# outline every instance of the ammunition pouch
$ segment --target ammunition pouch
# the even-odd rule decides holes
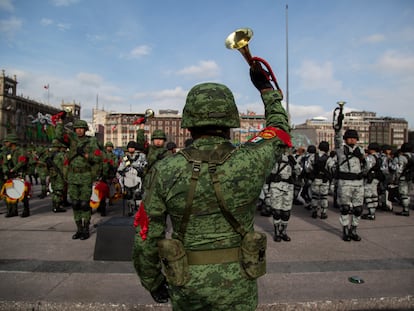
[[[168,283],[175,286],[183,286],[188,282],[190,278],[188,261],[186,252],[183,245],[181,241],[177,239],[163,239],[158,242],[158,248],[159,256],[164,274],[166,278]]]
[[[240,250],[240,264],[242,268],[242,272],[247,279],[256,279],[265,274],[266,272],[266,257],[267,239],[265,234],[256,231],[246,233],[242,240]]]

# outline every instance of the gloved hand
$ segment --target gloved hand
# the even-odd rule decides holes
[[[158,303],[167,303],[168,301],[169,296],[170,298],[168,291],[168,286],[165,280],[164,280],[158,288],[150,292],[151,295],[155,302],[156,301]]]
[[[295,166],[297,163],[294,157],[292,156],[294,155],[288,155],[288,159],[289,163],[291,166]]]
[[[360,148],[357,147],[353,152],[353,155],[358,158],[360,159],[364,156],[363,155],[361,151]]]
[[[264,70],[259,62],[254,62],[250,68],[250,77],[252,82],[256,88],[260,91],[264,89],[270,88],[273,89],[273,87],[269,79],[269,74]]]
[[[84,156],[85,152],[83,147],[79,146],[81,147],[77,147],[77,154],[80,156]]]

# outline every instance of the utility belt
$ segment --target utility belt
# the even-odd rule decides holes
[[[177,239],[163,239],[158,242],[158,250],[163,272],[169,284],[177,286],[183,286],[190,280],[189,265],[221,264],[235,262],[240,263],[242,274],[248,279],[256,279],[266,273],[266,259],[265,259],[267,243],[266,234],[254,231],[246,233],[243,238],[239,247],[198,251],[186,251],[181,241]]]
[[[269,179],[270,182],[283,182],[281,181],[291,184],[295,183],[294,182],[294,180],[292,176],[286,179],[282,178],[279,174],[270,174]]]
[[[338,179],[347,180],[359,180],[363,179],[363,174],[361,173],[356,173],[342,172],[338,172]]]
[[[213,264],[217,264],[233,262],[239,262],[239,252],[240,248],[236,248],[220,249],[211,250],[195,251],[186,251],[189,266],[190,265],[198,265]]]

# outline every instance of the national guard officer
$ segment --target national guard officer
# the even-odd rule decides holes
[[[364,197],[364,189],[363,172],[365,160],[365,156],[364,149],[356,144],[359,139],[358,132],[353,129],[347,129],[342,137],[345,143],[343,145],[339,131],[335,131],[335,147],[337,158],[337,201],[340,208],[340,221],[343,231],[343,241],[360,241],[361,237],[357,234],[357,230],[363,209]]]
[[[287,114],[281,104],[282,96],[280,91],[274,90],[261,68],[252,71],[252,81],[260,91],[265,105],[266,128],[244,145],[236,147],[230,143],[230,129],[240,127],[239,115],[232,92],[225,86],[217,83],[204,83],[194,86],[188,93],[182,117],[182,128],[188,129],[194,139],[192,145],[156,163],[148,177],[149,185],[144,198],[144,204],[140,207],[133,256],[134,265],[142,284],[152,295],[157,302],[167,302],[169,296],[174,310],[255,310],[258,301],[257,286],[257,277],[265,273],[265,257],[266,235],[254,231],[253,227],[256,204],[262,187],[277,159],[287,145],[291,147]],[[173,229],[172,239],[165,239],[166,215],[170,216]],[[239,250],[243,253],[243,264],[239,260]],[[247,259],[247,247],[251,252],[252,258]]]
[[[318,146],[319,150],[310,156],[305,163],[305,169],[311,182],[310,191],[311,189],[311,200],[312,218],[318,218],[318,210],[320,210],[320,219],[327,219],[328,198],[330,183],[332,179],[335,162],[328,154],[330,147],[328,141],[321,141]]]
[[[396,178],[398,182],[398,189],[400,197],[402,207],[402,211],[395,213],[398,215],[405,216],[409,216],[410,194],[409,196],[410,190],[414,176],[414,160],[413,147],[411,143],[406,142],[401,145],[399,154],[394,158],[394,162],[397,169],[396,174]]]
[[[19,145],[19,140],[16,134],[9,134],[4,138],[4,143],[5,149],[3,153],[3,171],[5,175],[6,179],[9,179],[9,181],[14,178],[18,178],[24,181],[24,188],[22,189],[22,193],[23,211],[20,216],[23,217],[29,217],[30,215],[29,203],[30,193],[30,188],[31,184],[27,181],[24,180],[26,176],[26,172],[28,160],[28,156],[24,149]],[[18,216],[18,203],[20,199],[6,199],[7,215],[6,213],[5,217],[11,217]]]
[[[376,210],[379,205],[379,183],[385,179],[383,174],[381,170],[382,162],[380,156],[380,146],[377,142],[373,142],[368,145],[367,149],[368,153],[365,158],[365,167],[364,190],[364,199],[367,210],[368,211],[361,216],[362,219],[375,220],[376,216]]]
[[[269,196],[265,200],[266,206],[270,206],[273,218],[274,230],[274,241],[278,242],[282,241],[291,241],[291,238],[287,234],[287,230],[288,222],[290,218],[293,201],[294,191],[294,176],[300,175],[302,168],[301,164],[296,162],[293,156],[287,151],[278,157],[279,159],[273,168],[269,177],[268,176],[269,192]]]
[[[102,152],[95,138],[86,136],[86,132],[88,128],[87,122],[83,120],[76,120],[73,125],[73,132],[65,132],[62,120],[58,119],[56,127],[56,138],[69,147],[67,164],[68,166],[68,194],[71,200],[74,214],[74,219],[77,227],[77,231],[71,238],[84,240],[89,238],[89,228],[91,216],[90,198],[91,198],[93,182],[99,178],[98,174],[99,170],[96,168],[103,164],[102,156]]]
[[[48,174],[50,178],[50,187],[52,190],[51,197],[52,195],[52,209],[54,213],[66,212],[66,209],[62,206],[64,202],[64,192],[67,176],[67,167],[68,166],[64,165],[66,160],[67,160],[65,152],[61,150],[63,145],[58,139],[53,139],[51,146],[51,151],[45,161],[47,165],[48,170]]]

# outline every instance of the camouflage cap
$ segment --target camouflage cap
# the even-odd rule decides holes
[[[85,128],[87,131],[89,127],[88,126],[87,122],[83,120],[76,120],[73,125],[73,127],[74,129],[79,128]]]
[[[6,136],[3,141],[5,142],[9,142],[12,143],[17,144],[19,140],[16,134],[10,134],[6,135]]]
[[[157,130],[154,130],[151,136],[151,140],[156,139],[161,139],[166,140],[166,136],[165,132],[159,129],[155,129]]]
[[[229,88],[224,85],[216,83],[203,83],[195,86],[188,93],[185,106],[183,110],[181,127],[186,128],[212,126],[231,128],[235,128],[240,127],[239,113],[232,93]]]
[[[113,143],[109,141],[105,143],[105,147],[114,147]]]

